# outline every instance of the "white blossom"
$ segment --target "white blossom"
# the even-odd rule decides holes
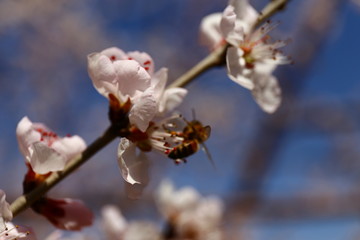
[[[289,42],[278,40],[274,42],[270,42],[269,32],[277,26],[269,21],[258,28],[254,30],[255,23],[259,15],[253,7],[249,4],[247,0],[232,0],[222,13],[213,14],[204,18],[201,25],[200,30],[202,42],[211,49],[213,49],[227,42],[230,45],[227,50],[226,56],[227,70],[229,78],[240,85],[252,91],[254,99],[265,112],[272,113],[279,107],[281,100],[281,91],[276,79],[272,74],[277,65],[290,63],[290,59],[282,54],[278,49],[284,46]]]
[[[168,222],[175,230],[176,239],[195,239],[200,240],[205,239],[218,240],[222,239],[222,233],[220,229],[220,225],[222,220],[223,210],[223,206],[222,202],[219,198],[210,196],[211,197],[203,197],[194,189],[190,187],[185,187],[178,190],[175,190],[172,184],[168,181],[163,181],[158,189],[156,201],[160,211]]]
[[[123,216],[120,210],[116,207],[112,205],[107,205],[102,210],[102,226],[108,239],[115,240],[160,240],[161,236],[156,226],[152,222],[138,221],[128,222]]]
[[[76,135],[62,138],[60,137],[43,124],[39,123],[32,123],[27,117],[23,117],[17,126],[16,132],[20,150],[34,171],[39,174],[45,174],[49,172],[58,171],[62,170],[68,162],[70,160],[77,154],[82,152],[86,147],[84,140],[80,137]]]

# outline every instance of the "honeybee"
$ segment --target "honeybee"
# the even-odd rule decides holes
[[[199,150],[201,146],[213,166],[215,165],[207,148],[204,143],[210,136],[211,132],[211,127],[207,125],[208,126],[204,126],[201,122],[197,120],[188,121],[182,117],[187,124],[184,128],[182,132],[176,133],[176,135],[185,139],[181,143],[176,146],[168,153],[168,157],[175,160],[175,163],[179,163],[181,161],[186,162],[185,158],[195,153]]]

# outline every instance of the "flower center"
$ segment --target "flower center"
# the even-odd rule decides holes
[[[18,230],[16,230],[20,227],[17,225],[14,226],[9,228],[7,227],[2,231],[0,233],[0,239],[3,240],[14,240],[27,237],[30,233],[29,231],[23,232],[18,232]]]
[[[51,131],[45,131],[47,130],[40,128],[36,128],[38,129],[34,129],[41,134],[41,136],[40,141],[44,142],[50,147],[57,139],[58,141],[58,137],[57,134]]]

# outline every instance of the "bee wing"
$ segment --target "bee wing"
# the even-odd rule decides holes
[[[211,132],[211,127],[210,126],[206,126],[202,129],[204,130],[204,134],[202,134],[206,137],[205,138],[203,141],[207,140],[210,136]]]
[[[210,153],[210,152],[204,143],[201,143],[202,150],[206,153],[208,159],[212,165],[214,169],[217,169],[216,165]]]

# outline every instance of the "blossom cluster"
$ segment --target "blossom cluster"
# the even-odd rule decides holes
[[[204,143],[210,136],[211,128],[203,124],[195,118],[189,121],[174,111],[182,102],[188,92],[185,88],[177,87],[167,88],[168,68],[161,68],[156,71],[154,61],[148,53],[136,51],[126,52],[116,47],[111,47],[99,52],[88,54],[88,72],[95,89],[109,101],[109,116],[111,133],[120,139],[117,151],[117,159],[121,174],[125,181],[125,187],[129,197],[138,198],[149,181],[149,161],[146,152],[155,151],[179,164],[202,148],[210,159],[210,155]],[[201,40],[211,51],[226,46],[226,58],[227,72],[230,79],[251,91],[256,101],[265,112],[272,113],[279,107],[281,100],[281,90],[277,80],[273,73],[278,65],[289,63],[289,58],[285,57],[279,49],[287,44],[287,41],[270,41],[268,33],[277,26],[269,21],[256,29],[259,13],[245,0],[232,0],[222,13],[215,13],[204,18],[201,24]],[[103,210],[103,225],[110,239],[146,239],[161,239],[164,235],[172,239],[222,239],[222,233],[219,227],[224,207],[217,197],[201,197],[193,188],[186,188],[176,191],[170,182],[163,182],[160,187],[156,199],[160,211],[167,222],[166,231],[161,233],[150,223],[128,223],[117,209],[110,206]],[[20,151],[24,156],[27,169],[23,184],[24,194],[28,194],[40,186],[44,185],[50,176],[66,170],[70,163],[81,156],[86,147],[85,141],[78,135],[61,137],[42,123],[34,123],[27,117],[23,117],[18,124],[16,133]],[[79,230],[93,224],[93,214],[82,201],[68,198],[56,199],[44,195],[39,197],[31,204],[31,208],[48,219],[55,227],[65,230]],[[24,231],[12,225],[12,213],[9,205],[5,200],[5,193],[0,190],[0,239],[6,240],[32,237],[32,231]],[[56,232],[48,239],[60,239],[60,235]]]

